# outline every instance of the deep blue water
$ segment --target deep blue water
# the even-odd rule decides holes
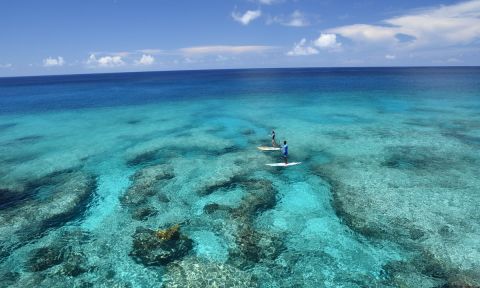
[[[327,96],[331,93],[348,93],[357,95],[368,92],[367,97],[381,96],[385,93],[410,97],[422,92],[441,93],[433,97],[476,97],[480,86],[480,67],[427,67],[425,68],[335,68],[267,69],[186,71],[103,74],[0,78],[0,111],[4,113],[23,113],[53,110],[147,104],[165,100],[176,101],[199,100],[203,98],[213,98],[254,97],[260,95],[276,96],[293,93],[313,94],[317,97]]]
[[[337,68],[186,71],[0,78],[0,287],[189,287],[203,287],[213,282],[228,287],[383,287],[480,287],[480,155],[480,67],[432,67],[428,68]],[[276,130],[277,142],[289,141],[289,161],[303,162],[298,166],[273,168],[264,164],[284,161],[279,152],[262,152],[255,147],[271,144],[270,132]]]

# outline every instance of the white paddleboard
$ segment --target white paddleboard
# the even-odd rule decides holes
[[[266,164],[267,166],[278,167],[285,167],[297,165],[301,164],[301,162],[291,162],[287,164],[283,163],[276,163]]]
[[[267,151],[277,151],[281,149],[282,148],[277,147],[265,146],[260,146],[256,148],[260,149],[258,150]]]

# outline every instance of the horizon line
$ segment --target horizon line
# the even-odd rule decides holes
[[[272,70],[305,69],[350,69],[354,68],[356,69],[387,68],[480,68],[480,65],[427,65],[411,66],[407,65],[403,66],[399,65],[397,66],[316,66],[282,67],[262,67],[240,68],[223,68],[201,69],[195,69],[159,70],[131,71],[106,72],[82,73],[58,74],[30,75],[4,76],[0,76],[0,79],[15,78],[23,78],[46,77],[77,76],[98,75],[126,74],[155,73],[177,72],[214,71],[237,70]]]

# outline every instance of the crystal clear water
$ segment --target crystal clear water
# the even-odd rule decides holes
[[[0,286],[25,287],[200,287],[216,285],[230,287],[429,287],[480,285],[480,155],[480,68],[344,68],[340,69],[280,69],[137,73],[14,78],[0,78]],[[301,165],[286,168],[264,166],[282,160],[280,152],[260,152],[255,146],[269,145],[271,129],[276,131],[278,141],[288,140],[291,161],[302,161]],[[163,240],[152,231],[180,226],[173,239]]]

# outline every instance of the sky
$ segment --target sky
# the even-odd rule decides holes
[[[209,69],[299,67],[423,66],[480,65],[480,0],[461,1],[445,0],[410,0],[396,1],[374,0],[356,1],[336,0],[107,0],[0,0],[0,77],[13,76],[142,71]]]

